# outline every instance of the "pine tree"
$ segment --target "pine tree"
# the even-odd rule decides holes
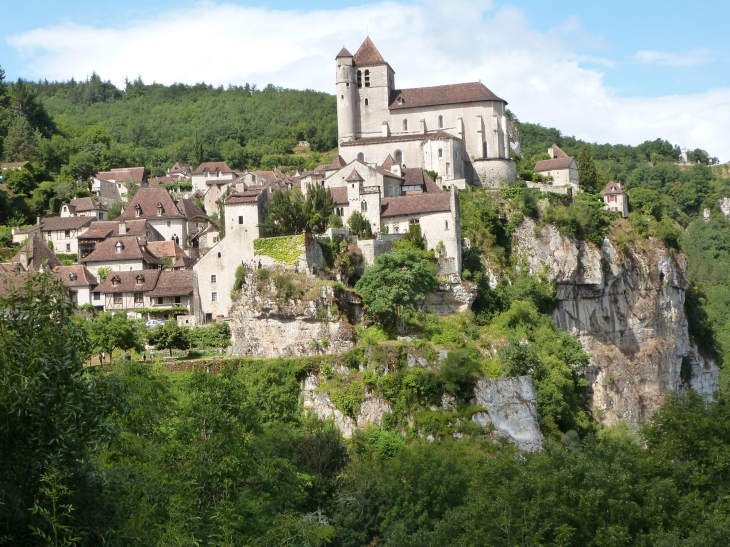
[[[36,159],[38,155],[38,149],[40,142],[40,134],[32,129],[26,118],[21,115],[14,118],[9,127],[7,136],[3,142],[4,155],[7,161],[30,161]]]
[[[592,156],[590,146],[589,144],[585,144],[580,148],[577,160],[579,175],[579,185],[581,189],[587,192],[595,193],[599,190],[598,185],[598,175]]]

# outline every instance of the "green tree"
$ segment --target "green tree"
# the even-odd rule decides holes
[[[587,192],[594,193],[599,192],[598,183],[598,175],[591,152],[591,146],[588,144],[584,144],[580,149],[578,154],[577,161],[579,176],[579,182],[580,188]]]
[[[111,362],[114,349],[142,351],[142,342],[137,323],[129,319],[125,313],[102,312],[96,317],[86,322],[86,328],[93,351],[97,353],[106,352]]]
[[[32,161],[39,157],[40,133],[33,129],[24,116],[19,115],[14,117],[9,126],[8,131],[3,144],[4,156],[7,161]]]
[[[372,230],[370,222],[358,211],[354,211],[348,220],[348,226],[350,233],[364,239],[373,239]]]
[[[15,169],[5,172],[7,173],[5,177],[9,188],[13,191],[14,194],[23,194],[28,196],[32,193],[36,186],[35,176],[25,167],[19,169]]]
[[[307,194],[304,206],[304,213],[307,219],[306,231],[310,233],[322,233],[326,230],[329,218],[334,213],[334,202],[329,189],[319,185],[309,184],[307,187]]]
[[[160,326],[155,327],[148,335],[148,341],[158,349],[168,349],[172,357],[172,349],[187,350],[190,346],[190,342],[187,335],[187,331],[178,325],[176,320],[170,319]]]
[[[266,217],[265,224],[266,230],[269,235],[285,235],[296,234],[304,232],[307,228],[308,221],[304,205],[304,199],[301,191],[297,189],[289,191],[278,191],[273,193],[273,199],[266,204]]]
[[[378,256],[373,265],[367,268],[355,287],[356,291],[362,295],[367,312],[383,324],[393,326],[397,320],[401,320],[414,313],[427,294],[435,289],[437,282],[436,277],[437,269],[432,258],[425,253],[414,250],[406,249]]]
[[[67,165],[62,168],[62,174],[66,174],[73,180],[88,181],[97,171],[97,161],[95,155],[89,151],[82,151],[70,156],[70,157]]]
[[[663,206],[661,196],[657,191],[645,188],[632,188],[629,192],[630,204],[633,210],[637,211],[644,216],[653,216],[656,220],[661,220],[663,211]]]

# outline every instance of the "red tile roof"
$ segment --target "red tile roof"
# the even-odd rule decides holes
[[[28,282],[30,275],[28,272],[5,272],[0,277],[0,297],[8,297],[20,293],[24,293],[24,285]]]
[[[80,261],[84,263],[95,262],[110,262],[122,260],[142,260],[150,264],[161,265],[162,263],[159,259],[148,252],[140,243],[136,236],[124,235],[126,236],[114,236],[101,241],[91,253]],[[121,252],[117,252],[117,242],[122,244]]]
[[[566,169],[570,167],[575,158],[566,156],[547,160],[543,160],[536,162],[533,172],[543,172],[547,171],[554,170]]]
[[[337,155],[328,167],[328,170],[337,169],[341,169],[341,168],[346,166],[348,164],[347,163],[341,155]]]
[[[371,40],[368,36],[352,58],[355,65],[363,66],[364,65],[376,65],[387,64]]]
[[[194,270],[166,270],[161,271],[155,287],[149,294],[150,297],[190,295],[193,291],[193,280]]]
[[[471,82],[467,83],[398,90],[391,91],[389,109],[393,110],[419,107],[491,101],[507,102],[496,95],[480,82]]]
[[[206,162],[202,163],[194,170],[192,174],[202,174],[207,171],[208,173],[220,171],[222,175],[223,174],[236,173],[223,161],[218,162]]]
[[[385,170],[389,171],[393,168],[392,167],[396,165],[396,163],[393,157],[389,154],[388,155],[388,156],[380,167]]]
[[[193,199],[183,199],[178,201],[176,205],[185,218],[189,220],[194,217],[205,217],[206,215],[204,211],[199,207],[195,203]]]
[[[107,276],[105,282],[99,285],[95,290],[103,293],[110,294],[128,292],[144,292],[151,291],[156,285],[161,272],[160,270],[154,269],[152,270],[141,270],[110,272]]]
[[[174,258],[185,255],[181,247],[174,241],[151,241],[147,243],[147,249],[150,253],[159,258],[164,257],[169,257]]]
[[[137,218],[145,219],[160,218],[179,218],[184,217],[167,191],[163,188],[140,188],[124,211],[118,218],[121,220],[133,220]],[[158,215],[158,204],[162,204],[162,214]],[[136,214],[139,206],[139,216]]]
[[[182,162],[176,162],[169,170],[168,168],[168,173],[177,173],[188,174],[192,173],[192,168],[189,164]]]

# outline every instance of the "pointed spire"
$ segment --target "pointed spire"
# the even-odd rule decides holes
[[[393,157],[392,157],[389,153],[387,157],[381,166],[382,169],[391,170],[394,165],[396,165],[396,163]]]
[[[336,57],[336,59],[342,57],[353,57],[353,56],[343,45],[343,47],[340,51]]]
[[[353,60],[356,65],[370,65],[387,64],[371,40],[368,36],[355,54]]]
[[[347,177],[346,182],[363,182],[364,180],[361,175],[356,171],[358,170],[353,169],[353,170],[349,176]]]

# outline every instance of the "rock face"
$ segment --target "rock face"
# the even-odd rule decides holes
[[[345,438],[350,438],[356,430],[364,430],[367,425],[380,425],[384,413],[391,411],[390,405],[379,396],[375,396],[372,392],[367,392],[365,399],[360,406],[356,420],[343,414],[332,402],[327,393],[319,391],[320,379],[317,374],[309,374],[302,383],[300,396],[304,412],[311,412],[321,419],[332,419]]]
[[[620,420],[635,424],[649,417],[663,402],[668,392],[680,392],[689,388],[710,395],[718,389],[718,366],[709,358],[702,355],[689,336],[684,308],[687,279],[686,259],[682,254],[669,252],[658,240],[645,241],[622,253],[606,238],[600,249],[591,244],[563,237],[549,224],[536,237],[534,220],[527,218],[515,233],[513,251],[527,266],[532,273],[545,273],[550,281],[556,283],[558,307],[552,316],[559,327],[578,336],[585,349],[591,356],[591,365],[580,371],[589,383],[596,416],[602,423],[610,425]],[[687,374],[691,362],[691,377]]]
[[[488,409],[486,413],[480,412],[472,416],[472,420],[480,425],[485,426],[491,422],[500,435],[506,437],[520,449],[526,451],[536,451],[541,450],[544,439],[540,430],[537,418],[537,394],[532,378],[528,376],[480,380],[475,387],[475,403]]]
[[[472,283],[462,281],[459,275],[451,274],[449,278],[440,284],[434,292],[428,294],[422,306],[425,311],[441,315],[447,315],[467,311],[473,303],[477,294],[477,287]]]
[[[243,286],[240,297],[232,306],[230,315],[233,344],[229,349],[229,355],[272,357],[289,357],[315,355],[325,353],[341,353],[352,348],[354,343],[354,328],[339,311],[346,306],[340,302],[340,309],[332,287],[325,284],[315,290],[316,294],[309,298],[280,300],[259,291],[255,280],[247,279]]]

